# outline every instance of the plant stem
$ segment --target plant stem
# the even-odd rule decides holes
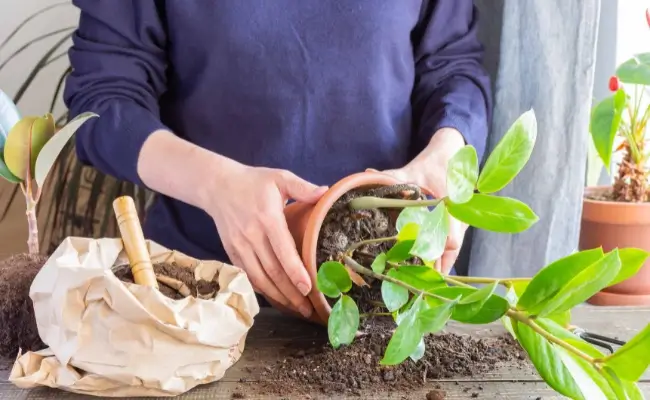
[[[26,216],[28,224],[28,238],[27,242],[29,254],[35,255],[39,253],[39,248],[38,227],[36,215],[36,202],[32,197],[31,188],[25,188],[21,183],[21,187],[25,196],[26,204]]]
[[[394,208],[417,207],[437,206],[443,199],[421,200],[415,200],[393,199],[368,196],[364,196],[353,199],[349,203],[349,207],[353,210],[358,210],[382,208]]]
[[[475,289],[473,286],[466,284],[460,281],[453,278],[445,277],[444,278],[447,283],[450,283],[457,286]]]
[[[529,282],[532,278],[496,278],[474,277],[457,276],[452,279],[460,282],[467,283],[483,283],[487,284],[492,283],[495,281],[499,281],[500,283],[511,282]]]
[[[590,363],[595,365],[595,359],[566,342],[554,336],[538,325],[535,321],[525,314],[510,307],[505,314],[509,317],[529,326],[534,331],[550,342],[555,344],[563,348]],[[381,274],[375,272],[369,269],[364,267],[348,256],[343,257],[345,265],[360,274],[369,276],[379,280],[391,282],[408,290],[414,294],[432,297],[447,302],[453,301],[450,299],[436,295],[423,290],[420,290],[397,279]],[[455,278],[446,278],[453,282]],[[490,282],[494,281],[493,278]],[[462,282],[456,281],[462,284]]]
[[[397,236],[389,236],[391,237],[386,237],[371,239],[366,240],[355,243],[349,247],[346,251],[346,254],[350,256],[354,253],[354,251],[362,246],[371,244],[375,244],[394,240],[397,240]]]
[[[533,319],[521,312],[515,310],[511,308],[505,313],[509,317],[527,325],[537,333],[550,342],[554,343],[590,363],[595,365],[595,359],[568,343],[552,335],[537,324]]]
[[[389,276],[377,273],[363,266],[347,255],[343,257],[344,264],[351,269],[360,274],[372,277],[378,280],[387,281],[397,285],[403,287],[413,293],[420,295],[420,294],[438,299],[447,302],[453,301],[442,296],[436,295],[423,290],[418,289],[399,280]]]
[[[360,318],[364,318],[378,316],[391,316],[392,314],[388,312],[380,312],[378,313],[362,313],[360,314]]]

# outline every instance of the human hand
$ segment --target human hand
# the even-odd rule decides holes
[[[441,198],[447,196],[446,181],[447,165],[450,158],[465,145],[463,137],[457,130],[450,128],[442,128],[435,133],[426,149],[422,152],[408,164],[402,168],[382,171],[381,172],[390,175],[403,182],[415,184],[432,193],[434,197]],[[440,258],[435,262],[435,268],[446,276],[457,259],[468,225],[450,217],[450,229],[444,252]]]
[[[247,166],[233,162],[226,168],[222,168],[216,182],[214,200],[205,211],[213,218],[225,249],[233,264],[242,268],[247,274],[256,292],[260,293],[288,308],[295,308],[308,319],[314,310],[306,295],[311,291],[311,280],[299,256],[285,219],[283,211],[288,199],[309,203],[316,202],[326,191],[328,187],[318,187],[285,170]]]

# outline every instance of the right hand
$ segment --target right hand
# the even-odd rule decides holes
[[[302,262],[288,228],[283,211],[288,199],[314,204],[325,192],[328,187],[318,187],[285,170],[246,166],[235,162],[219,172],[218,187],[214,188],[217,193],[205,211],[213,218],[225,249],[233,264],[243,269],[247,274],[256,292],[265,295],[286,307],[296,309],[307,318],[313,313],[313,307],[306,296],[312,289],[311,280]]]

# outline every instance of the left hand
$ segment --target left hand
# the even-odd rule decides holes
[[[398,169],[386,170],[381,172],[390,175],[403,182],[414,184],[432,193],[435,198],[441,198],[447,195],[446,182],[447,163],[452,156],[466,144],[460,132],[451,128],[442,128],[434,134],[429,144],[420,154],[404,167]],[[450,217],[450,229],[444,252],[440,258],[435,262],[435,268],[445,276],[449,273],[458,256],[468,225]]]

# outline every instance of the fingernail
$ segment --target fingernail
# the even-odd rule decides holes
[[[307,285],[301,282],[302,283],[298,283],[297,286],[298,290],[305,296],[307,296],[308,295],[310,291]]]
[[[301,306],[299,309],[301,313],[304,317],[308,318],[310,317],[312,313],[312,309],[310,307],[306,306]]]

